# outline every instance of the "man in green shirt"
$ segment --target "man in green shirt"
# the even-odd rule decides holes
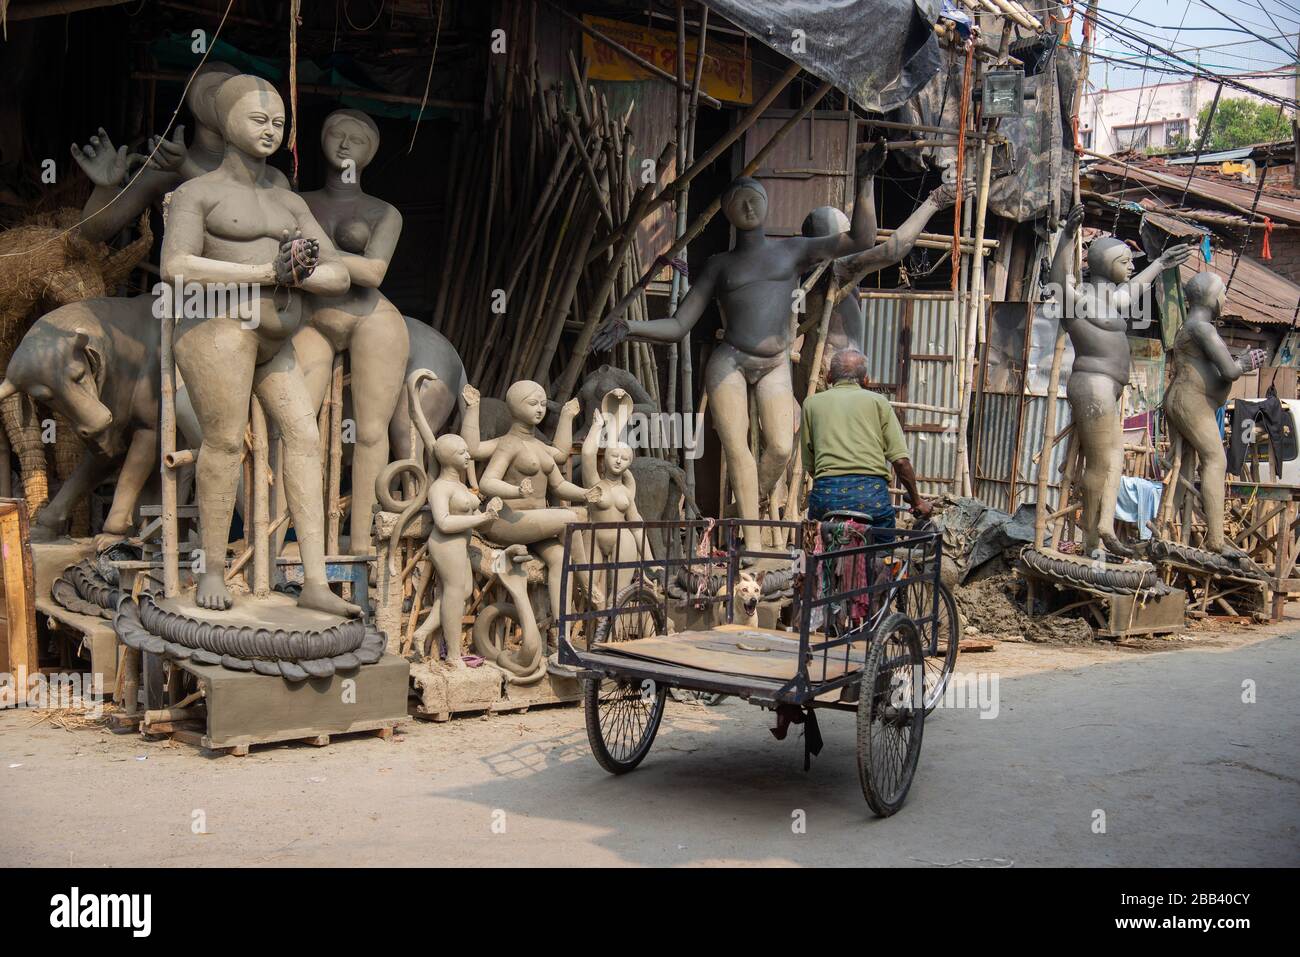
[[[819,520],[829,511],[846,510],[868,514],[876,527],[894,527],[895,511],[887,489],[890,466],[906,492],[914,513],[924,520],[933,510],[919,493],[899,420],[885,397],[865,388],[866,357],[854,348],[837,351],[832,358],[828,377],[830,387],[807,400],[802,409],[801,442],[804,469],[815,480],[808,500],[808,517]]]

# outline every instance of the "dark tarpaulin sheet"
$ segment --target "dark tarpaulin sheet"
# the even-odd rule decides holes
[[[849,94],[861,108],[884,113],[901,106],[938,71],[942,59],[932,26],[938,18],[941,0],[702,0],[711,8],[778,52]],[[802,50],[796,49],[796,38],[802,40]]]

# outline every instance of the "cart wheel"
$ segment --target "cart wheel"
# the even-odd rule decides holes
[[[899,593],[896,603],[897,610],[919,623],[920,639],[924,660],[925,684],[925,712],[931,713],[941,698],[951,678],[957,657],[960,639],[960,621],[954,597],[946,585],[939,583],[938,618],[932,622],[922,622],[933,614],[933,586],[927,582],[917,582]]]
[[[649,752],[663,715],[667,689],[652,682],[611,679],[587,679],[583,687],[585,722],[590,746],[599,765],[611,774],[622,774],[633,770]],[[627,641],[666,633],[667,627],[661,596],[645,582],[634,582],[624,587],[616,596],[612,608],[637,610],[596,619],[594,633],[595,643]]]
[[[866,801],[877,816],[886,817],[896,813],[904,803],[918,763],[925,715],[916,686],[924,667],[921,645],[915,622],[901,613],[891,613],[877,628],[865,666],[858,700],[857,749],[859,776]]]

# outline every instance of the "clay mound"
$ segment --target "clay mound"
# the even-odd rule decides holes
[[[1159,579],[1156,567],[1145,562],[1107,563],[1065,554],[1050,550],[1041,550],[1030,547],[1023,550],[1019,559],[1025,567],[1041,576],[1064,584],[1114,594],[1135,594],[1140,591],[1152,595],[1167,595],[1171,590]]]
[[[1024,611],[1022,598],[1018,595],[1019,579],[1010,572],[981,579],[952,589],[960,615],[966,625],[974,627],[979,633],[999,640],[1062,643],[1074,644],[1093,641],[1093,631],[1087,620],[1077,617],[1060,616],[1051,618],[1031,617]]]

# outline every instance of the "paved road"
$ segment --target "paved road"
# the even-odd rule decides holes
[[[113,735],[30,726],[31,714],[0,714],[0,858],[11,864],[617,864],[694,865],[722,862],[818,865],[908,865],[965,861],[972,865],[1300,865],[1300,641],[1280,637],[1226,651],[1188,650],[1000,680],[998,717],[982,720],[976,710],[938,712],[926,728],[920,769],[908,805],[894,819],[874,820],[863,803],[855,772],[852,715],[830,713],[821,721],[827,748],[805,775],[800,741],[776,742],[766,730],[771,715],[735,701],[709,711],[674,706],[650,758],[632,775],[613,779],[590,759],[576,708],[414,727],[395,744],[360,736],[320,750],[297,745],[254,752],[246,758],[201,758],[191,749]],[[1257,704],[1242,703],[1242,683],[1255,681]],[[795,811],[805,811],[806,832],[792,833]],[[207,833],[193,833],[200,813]],[[1103,811],[1105,833],[1093,831]]]

